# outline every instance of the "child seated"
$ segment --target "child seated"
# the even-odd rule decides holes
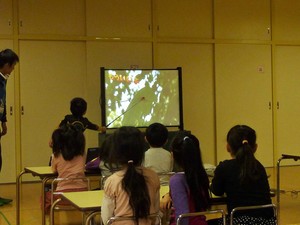
[[[105,182],[104,189],[104,196],[101,209],[101,215],[104,225],[112,216],[121,217],[133,217],[133,221],[125,221],[121,224],[132,225],[136,224],[143,225],[150,225],[152,221],[147,218],[151,214],[157,214],[159,211],[159,195],[160,185],[158,175],[153,170],[146,168],[141,165],[144,157],[144,140],[141,131],[134,127],[121,127],[112,134],[108,162],[109,165],[115,164],[121,166],[121,170],[118,171],[109,176]]]
[[[235,207],[246,206],[253,206],[258,205],[271,204],[270,189],[266,172],[264,166],[255,158],[254,154],[257,150],[256,133],[253,129],[245,125],[236,125],[230,129],[227,135],[227,150],[231,156],[231,159],[223,161],[216,167],[214,176],[212,180],[211,189],[212,193],[218,196],[227,195],[227,205],[228,215]],[[247,211],[238,215],[234,224],[256,224],[271,225],[276,224],[273,215],[273,210],[269,208],[268,209]]]
[[[50,146],[52,149],[52,154],[51,167],[53,172],[58,174],[58,178],[85,178],[85,138],[82,132],[77,129],[72,125],[66,125],[57,129],[52,133],[52,137],[50,142]],[[63,180],[58,182],[55,191],[65,192],[76,191],[83,191],[88,189],[86,180],[82,179],[78,179],[74,180]],[[45,199],[45,212],[49,212],[51,205],[51,190],[46,192]]]
[[[166,127],[162,124],[158,123],[153,123],[146,129],[145,138],[148,143],[151,147],[146,151],[145,155],[144,166],[153,170],[157,173],[159,174],[160,180],[161,185],[168,185],[169,181],[170,175],[161,175],[161,173],[167,173],[172,171],[173,169],[173,162],[172,157],[170,152],[163,148],[163,147],[166,143],[168,139],[168,131]]]
[[[170,224],[175,225],[180,214],[206,211],[209,207],[209,180],[203,165],[202,160],[200,146],[198,139],[193,135],[184,131],[180,131],[176,136],[171,145],[171,150],[174,158],[174,162],[178,165],[182,172],[175,173],[170,179],[170,192],[161,199],[161,208],[164,212],[173,206],[173,212],[171,216]],[[208,225],[205,216],[197,216],[190,219],[183,219],[182,224],[189,225]]]

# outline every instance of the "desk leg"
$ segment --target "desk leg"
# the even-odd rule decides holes
[[[42,179],[42,193],[41,191],[42,195],[41,193],[42,197],[42,208],[41,206],[42,210],[41,208],[42,214],[42,225],[45,225],[46,223],[45,208],[45,187],[48,181],[54,178],[52,177],[46,177]]]
[[[16,224],[19,225],[20,225],[20,200],[21,184],[20,185],[21,176],[26,173],[27,173],[24,169],[18,176],[16,182]]]
[[[85,225],[89,225],[91,220],[92,220],[92,218],[98,214],[101,215],[101,212],[100,211],[96,211],[94,212],[93,212],[87,215],[89,216],[86,217],[85,224]]]

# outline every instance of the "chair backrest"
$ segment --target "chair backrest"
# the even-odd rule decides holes
[[[268,208],[272,208],[273,210],[275,222],[277,225],[277,208],[275,204],[266,204],[264,205],[247,206],[237,207],[235,208],[231,211],[230,216],[230,225],[233,225],[234,223],[235,214],[240,211],[243,211],[248,210],[246,211],[255,210],[260,210]]]
[[[183,223],[184,218],[189,218],[199,216],[215,215],[219,215],[223,222],[223,225],[226,225],[226,214],[224,210],[222,209],[216,209],[214,210],[210,210],[199,212],[187,213],[179,215],[176,222],[176,225],[181,225],[182,221]]]
[[[135,218],[133,217],[112,217],[107,221],[106,225],[110,225],[117,221],[127,221],[125,220],[135,221]],[[161,219],[161,215],[160,217],[159,213],[155,213],[157,214],[153,214],[149,215],[147,219],[149,219],[153,222],[150,224],[156,225],[160,225],[162,224]]]

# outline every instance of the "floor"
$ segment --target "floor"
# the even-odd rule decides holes
[[[280,168],[281,191],[279,213],[279,225],[300,225],[300,215],[298,214],[300,211],[300,196],[298,196],[300,189],[300,181],[299,176],[300,170],[300,166],[293,166],[289,167],[285,166]],[[41,185],[40,181],[33,183],[26,183],[22,184],[21,203],[21,225],[41,225],[41,214],[40,205]],[[7,225],[5,224],[16,225],[16,188],[15,184],[1,184],[0,189],[1,197],[12,198],[14,203],[0,207],[0,225]],[[55,218],[56,224],[65,225],[81,225],[82,216],[79,212],[73,211],[69,212],[63,212],[57,213]],[[276,189],[276,170],[268,167],[267,172],[270,177],[269,179],[270,187]],[[276,198],[274,198],[272,202],[276,204]],[[49,218],[47,218],[47,224],[49,224]]]

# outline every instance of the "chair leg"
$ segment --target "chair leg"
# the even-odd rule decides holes
[[[94,216],[99,215],[97,214],[101,215],[101,212],[98,211],[92,212],[87,215],[86,214],[85,225],[93,225],[94,221]]]
[[[62,200],[60,198],[56,200],[56,202],[55,200],[51,206],[50,211],[50,225],[54,225],[54,213],[56,205]]]

